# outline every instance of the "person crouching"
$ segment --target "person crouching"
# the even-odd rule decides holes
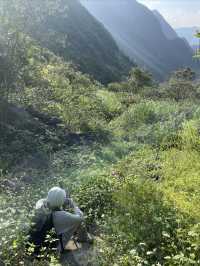
[[[47,204],[48,208],[52,211],[52,215],[53,225],[55,229],[57,235],[60,241],[60,245],[59,249],[62,253],[64,251],[65,247],[74,234],[77,233],[79,242],[83,242],[92,243],[93,241],[88,235],[84,221],[84,217],[82,212],[79,208],[74,202],[71,198],[67,197],[65,190],[58,187],[53,187],[48,193],[47,200]],[[73,214],[63,209],[67,205],[73,210]]]

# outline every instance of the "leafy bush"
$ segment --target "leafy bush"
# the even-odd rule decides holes
[[[113,214],[109,221],[108,237],[104,239],[112,246],[113,249],[105,248],[105,262],[108,257],[110,262],[115,263],[119,262],[119,265],[139,265],[136,263],[141,263],[145,265],[193,265],[200,262],[199,251],[199,240],[200,242],[199,226],[193,221],[194,213],[190,215],[175,201],[180,199],[176,193],[169,196],[169,192],[165,186],[159,185],[152,181],[130,177],[125,182],[118,190],[114,192],[114,200],[117,204]]]
[[[184,148],[189,149],[189,150],[194,149],[198,151],[200,151],[200,138],[199,127],[200,129],[199,121],[195,120],[192,120],[188,121],[183,124],[183,128],[181,132],[180,133],[181,142]]]
[[[74,191],[74,195],[76,196],[77,201],[79,205],[86,215],[86,219],[88,224],[92,224],[98,222],[98,220],[105,216],[104,215],[112,213],[113,206],[115,205],[115,202],[113,202],[112,195],[113,191],[115,191],[117,187],[117,183],[111,178],[104,176],[97,176],[99,177],[95,177],[84,180],[80,186],[79,188]]]
[[[167,256],[169,251],[165,249],[169,236],[173,242],[175,230],[177,226],[175,211],[163,201],[163,195],[161,190],[155,184],[150,181],[138,180],[130,177],[121,187],[120,190],[114,193],[114,199],[117,205],[114,215],[110,221],[113,235],[114,235],[113,240],[117,249],[122,252],[117,256],[122,256],[123,253],[130,253],[131,249],[136,249],[136,253],[138,253],[141,258],[148,261],[149,264],[155,262],[163,262],[165,256]]]
[[[109,121],[116,117],[120,115],[123,109],[121,102],[118,99],[116,94],[114,93],[103,90],[97,92],[97,97],[101,98],[103,110],[102,111],[104,114],[106,119]]]

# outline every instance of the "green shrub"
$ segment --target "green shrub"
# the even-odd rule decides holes
[[[95,177],[91,178],[91,177],[83,181],[82,183],[74,192],[76,199],[79,204],[79,205],[86,215],[86,219],[88,224],[98,223],[98,220],[102,217],[108,213],[111,213],[113,208],[114,204],[112,197],[112,192],[116,190],[117,185],[113,179],[108,177],[102,176],[98,176],[100,177]]]
[[[195,98],[196,94],[196,91],[194,85],[189,81],[183,80],[171,79],[167,88],[166,89],[166,96],[167,96],[172,99],[176,101],[179,101],[188,99]]]
[[[105,117],[108,121],[112,120],[113,118],[119,116],[121,113],[123,109],[122,110],[122,105],[118,99],[115,93],[103,90],[99,91],[98,90],[97,97],[101,99],[102,103],[102,108],[103,108],[102,112],[104,113]]]
[[[200,151],[200,135],[199,131],[200,127],[199,121],[191,120],[189,121],[188,121],[183,124],[183,128],[181,132],[180,133],[181,144],[182,144],[184,148],[189,149],[194,149],[198,151]]]
[[[199,225],[194,223],[191,214],[190,216],[178,205],[174,204],[174,199],[169,197],[168,191],[163,186],[152,181],[141,179],[131,177],[127,179],[113,195],[116,206],[114,210],[114,214],[109,220],[108,238],[104,240],[112,246],[112,250],[105,248],[105,255],[113,264],[119,262],[119,265],[139,265],[136,263],[141,263],[141,265],[199,265],[200,260],[199,251],[199,244],[200,238]],[[173,197],[177,196],[173,193]]]

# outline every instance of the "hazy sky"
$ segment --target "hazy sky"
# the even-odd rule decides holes
[[[181,27],[199,26],[200,28],[200,0],[137,0],[140,2],[146,5],[150,8],[153,9],[157,9],[167,20],[174,28]]]

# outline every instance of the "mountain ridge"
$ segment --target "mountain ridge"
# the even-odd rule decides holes
[[[124,1],[98,1],[86,0],[88,1],[80,1],[89,11],[93,15],[102,23],[112,35],[118,45],[127,56],[133,60],[140,66],[153,72],[156,77],[161,80],[165,78],[173,71],[184,66],[192,66],[192,52],[181,38],[177,38],[172,40],[168,40],[163,32],[162,27],[157,17],[145,6],[135,1],[126,0]]]
[[[161,25],[161,27],[163,31],[163,32],[168,39],[172,40],[178,38],[178,36],[176,32],[174,30],[167,22],[160,12],[157,10],[152,10],[153,13],[156,17]]]

